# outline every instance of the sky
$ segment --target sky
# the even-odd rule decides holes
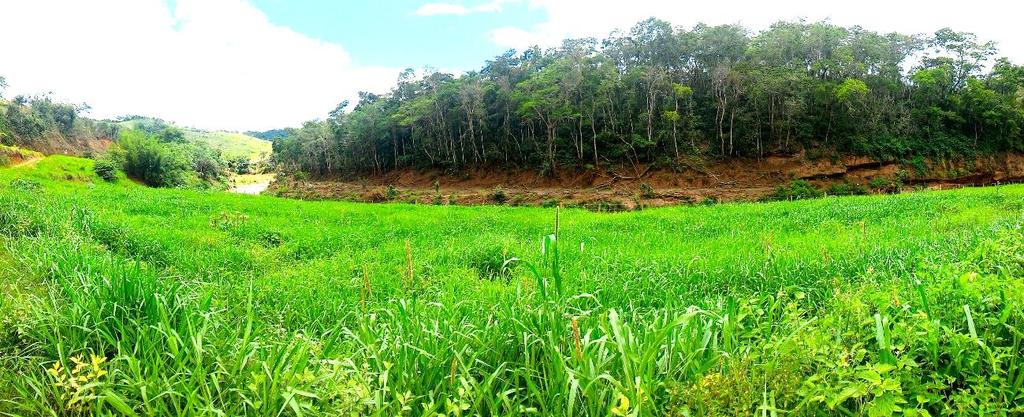
[[[1024,64],[1024,38],[1017,21],[1024,8],[1013,1],[989,0],[962,1],[867,0],[838,2],[818,0],[625,0],[17,0],[0,0],[0,73],[10,86],[3,95],[50,93],[56,99],[90,105],[89,117],[106,118],[130,114],[153,116],[191,127],[240,131],[299,126],[303,121],[320,118],[344,99],[354,100],[358,91],[387,92],[403,68],[431,68],[456,73],[479,69],[485,61],[511,48],[558,45],[564,37],[603,36],[652,16],[680,25],[738,23],[758,31],[776,21],[803,18],[813,21],[825,19],[840,25],[858,25],[881,32],[930,33],[942,27],[974,32],[983,40],[997,41],[1002,55]]]

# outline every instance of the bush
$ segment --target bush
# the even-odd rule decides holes
[[[386,199],[389,200],[394,200],[398,198],[400,194],[398,190],[392,185],[388,185],[385,195]]]
[[[184,157],[150,137],[141,132],[129,131],[122,134],[120,145],[124,152],[124,163],[123,168],[126,174],[142,181],[148,185],[156,187],[167,187],[184,185],[184,175],[188,169],[188,164]]]
[[[115,182],[118,178],[118,164],[110,158],[102,158],[95,161],[93,168],[95,173],[103,180],[109,182]]]
[[[640,194],[641,198],[648,199],[655,198],[656,194],[652,186],[646,183],[640,183]]]
[[[250,159],[244,156],[238,156],[227,161],[228,168],[233,172],[240,175],[249,174],[253,173],[254,167]]]
[[[805,180],[793,180],[788,185],[779,185],[767,199],[779,201],[786,200],[794,200],[818,198],[823,197],[823,192],[815,187],[809,182]]]
[[[192,167],[200,179],[207,181],[214,182],[224,181],[226,169],[221,157],[220,152],[204,144],[196,144],[190,148]]]
[[[497,204],[505,204],[508,200],[508,196],[504,190],[499,186],[492,192],[490,196],[491,200]]]
[[[869,187],[877,192],[892,193],[899,193],[904,184],[900,176],[898,174],[895,178],[877,177],[874,178],[869,181]]]
[[[863,185],[855,183],[843,182],[845,183],[833,184],[827,189],[826,193],[829,195],[839,196],[862,195],[868,194],[868,189]]]

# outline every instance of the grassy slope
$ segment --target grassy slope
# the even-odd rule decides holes
[[[109,360],[89,406],[110,411],[121,400],[131,409],[197,414],[208,404],[232,415],[359,412],[392,415],[409,406],[417,414],[466,408],[488,414],[513,414],[532,409],[544,414],[604,415],[614,410],[650,415],[681,413],[685,408],[698,415],[751,413],[772,403],[797,415],[861,413],[893,406],[937,412],[958,407],[1021,408],[1021,351],[1022,296],[1019,222],[1024,188],[1019,186],[875,197],[837,198],[786,203],[681,207],[608,215],[568,209],[561,214],[560,267],[565,296],[559,297],[540,251],[540,237],[552,232],[553,210],[533,208],[368,205],[143,188],[130,183],[104,184],[92,177],[88,160],[50,156],[34,169],[0,170],[0,231],[7,248],[0,256],[0,282],[13,296],[1,308],[0,359],[24,379],[0,372],[15,392],[37,381],[53,393],[0,393],[23,400],[0,407],[28,414],[61,407],[61,388],[39,370],[58,360],[74,369],[70,356],[96,354]],[[538,280],[525,265],[504,269],[503,261],[516,256],[538,265],[545,280]],[[969,334],[963,304],[972,308],[976,337]],[[166,395],[143,405],[141,387]],[[37,181],[44,191],[27,189],[17,178]]]
[[[208,131],[186,128],[182,128],[188,141],[205,143],[216,149],[221,150],[226,158],[233,158],[239,156],[246,156],[253,160],[259,159],[268,156],[272,150],[271,142],[240,133],[220,131]],[[126,121],[119,124],[124,128],[136,128],[141,123],[153,123],[148,119]]]
[[[230,132],[216,131],[213,132],[185,129],[185,136],[187,140],[195,142],[204,142],[214,148],[222,151],[225,157],[230,158],[241,156],[248,157],[253,160],[264,158],[270,155],[272,148],[271,142],[243,134]]]

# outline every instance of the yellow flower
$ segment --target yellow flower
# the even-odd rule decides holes
[[[629,399],[624,395],[620,394],[618,398],[617,404],[612,410],[612,414],[619,416],[625,416],[628,414],[630,403]]]
[[[55,362],[52,367],[47,370],[47,372],[51,375],[56,378],[59,378],[60,375],[62,370],[60,362]]]

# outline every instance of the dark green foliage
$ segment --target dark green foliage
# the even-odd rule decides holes
[[[493,190],[490,196],[491,201],[497,204],[505,204],[508,200],[508,196],[502,187],[499,186]]]
[[[119,169],[119,164],[111,158],[102,158],[97,160],[96,160],[93,166],[94,171],[102,180],[109,182],[117,181]]]
[[[874,33],[859,27],[840,27],[827,22],[779,22],[756,34],[736,25],[675,27],[654,18],[602,40],[572,38],[556,49],[509,52],[489,60],[481,70],[458,76],[434,72],[418,78],[412,70],[403,72],[392,91],[382,95],[364,93],[352,111],[340,104],[326,120],[310,122],[274,141],[274,159],[288,169],[302,170],[315,174],[379,174],[401,168],[429,168],[451,171],[474,167],[529,169],[551,177],[563,170],[599,169],[648,163],[671,168],[682,158],[756,158],[768,154],[807,151],[807,155],[861,154],[886,159],[969,157],[981,153],[1024,149],[1024,103],[1019,98],[1024,88],[1024,69],[1005,60],[993,61],[995,48],[970,34],[943,29],[930,36]]]
[[[224,162],[220,151],[212,148],[204,143],[196,143],[188,146],[188,151],[191,161],[192,169],[198,176],[202,180],[209,182],[219,182],[224,180],[227,170],[227,164]]]
[[[767,199],[770,200],[782,201],[808,199],[823,197],[824,193],[808,181],[804,180],[793,180],[788,184],[778,186]]]
[[[100,160],[108,159],[119,164],[128,176],[139,180],[150,186],[157,187],[186,187],[205,188],[222,186],[227,174],[227,165],[219,151],[202,142],[192,143],[165,142],[142,130],[126,130],[121,133],[117,146],[110,149]]]
[[[248,131],[244,134],[254,137],[266,140],[272,141],[286,137],[288,134],[288,129],[272,129],[274,130],[260,131]]]
[[[839,196],[860,195],[868,194],[868,188],[861,184],[848,182],[841,183],[833,184],[824,192],[829,195]]]
[[[227,161],[227,166],[230,171],[240,175],[245,174],[249,174],[254,173],[253,165],[251,160],[247,157],[243,156],[237,156]]]
[[[179,152],[162,144],[155,139],[140,132],[129,131],[123,133],[118,143],[124,152],[124,164],[123,169],[128,176],[138,179],[151,186],[158,187],[167,187],[180,186],[185,184],[184,176],[189,168],[187,159]]]

